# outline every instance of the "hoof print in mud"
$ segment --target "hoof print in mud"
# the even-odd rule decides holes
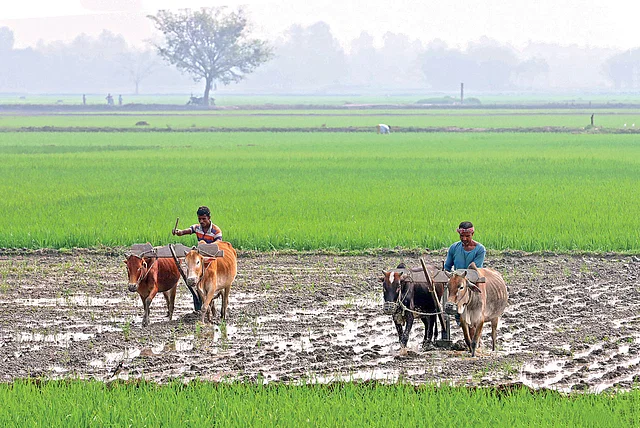
[[[432,351],[437,349],[437,347],[431,342],[427,342],[422,345],[422,351]]]
[[[418,354],[416,351],[406,348],[401,348],[395,358],[410,358],[418,356]]]
[[[451,347],[452,350],[457,351],[464,351],[468,350],[468,349],[464,341],[463,340],[459,340],[459,341],[453,343]]]

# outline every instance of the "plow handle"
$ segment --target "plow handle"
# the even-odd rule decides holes
[[[442,313],[442,307],[438,298],[437,293],[435,289],[435,285],[432,280],[429,274],[424,261],[421,257],[420,260],[426,279],[430,286],[430,290],[432,295],[432,299],[433,299],[437,307],[439,313],[438,316],[442,329],[446,331],[446,327],[444,317]]]
[[[193,298],[194,308],[195,311],[201,311],[202,303],[197,293],[193,288],[188,285],[186,275],[183,271],[172,244],[169,244],[169,248],[172,254],[175,263],[181,276],[185,283],[185,284],[191,293]]]

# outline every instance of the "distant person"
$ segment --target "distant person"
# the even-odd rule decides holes
[[[219,227],[212,223],[211,221],[209,208],[205,206],[200,206],[197,211],[198,224],[194,224],[187,229],[174,229],[172,232],[173,235],[181,236],[195,233],[197,238],[198,242],[212,243],[222,239],[222,233]]]
[[[118,99],[119,106],[122,106],[123,102],[123,99],[121,94],[120,96],[119,94]]]
[[[447,272],[453,269],[467,269],[473,261],[478,268],[482,268],[486,252],[485,246],[473,240],[473,236],[475,231],[473,224],[466,221],[459,224],[457,231],[460,237],[459,241],[450,246],[445,263],[444,267]]]
[[[82,101],[83,105],[86,105],[86,96],[84,93],[82,96]]]
[[[377,133],[380,134],[390,134],[390,126],[389,126],[385,124],[379,124],[377,128]]]
[[[112,95],[109,93],[106,98],[108,106],[109,105],[113,105],[114,103]]]

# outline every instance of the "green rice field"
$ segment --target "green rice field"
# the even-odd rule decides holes
[[[640,231],[633,223],[640,215],[640,200],[636,197],[640,183],[640,145],[635,135],[542,134],[512,133],[397,133],[385,136],[368,133],[47,133],[0,132],[0,247],[55,247],[118,246],[147,241],[160,245],[177,240],[191,245],[192,237],[171,237],[170,232],[179,216],[181,228],[196,222],[196,207],[210,205],[213,222],[222,228],[225,238],[241,249],[321,249],[358,250],[383,247],[444,248],[459,238],[454,230],[461,220],[472,220],[476,226],[476,238],[490,249],[616,251],[640,251]]]
[[[468,110],[289,110],[268,110],[264,111],[250,110],[219,110],[206,112],[165,112],[145,113],[133,112],[113,113],[95,112],[88,114],[51,114],[32,116],[7,114],[0,116],[0,130],[33,127],[56,127],[141,128],[135,125],[139,121],[146,121],[151,128],[191,129],[196,128],[321,128],[374,127],[379,123],[385,123],[397,128],[455,127],[468,128],[507,128],[554,127],[583,128],[590,125],[590,117],[593,111],[546,110],[542,111],[535,110],[512,112],[501,110],[494,111]],[[595,113],[594,124],[599,127],[610,129],[633,129],[640,129],[640,111],[628,110],[608,110]]]
[[[354,383],[300,386],[280,384],[276,385],[191,383],[186,385],[177,382],[164,386],[148,383],[106,385],[95,381],[17,381],[12,384],[0,384],[0,423],[4,426],[295,426],[475,426],[592,426],[605,427],[638,426],[640,422],[640,390],[615,394],[563,396],[550,390],[532,394],[527,388],[499,392],[493,389],[474,389],[426,386],[416,387],[404,384],[387,385]]]

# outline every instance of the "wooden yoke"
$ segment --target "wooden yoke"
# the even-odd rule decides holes
[[[218,245],[215,243],[210,243],[200,242],[197,247],[198,253],[204,257],[213,258],[224,257],[224,251],[219,249]]]

